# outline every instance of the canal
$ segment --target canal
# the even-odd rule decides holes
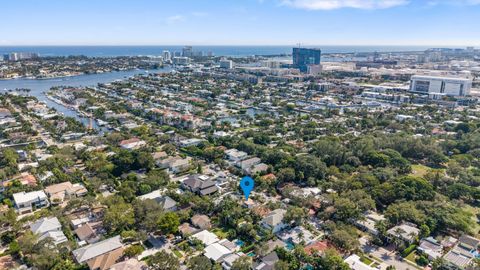
[[[89,125],[89,119],[78,115],[76,111],[62,105],[54,102],[47,98],[45,94],[50,88],[57,86],[68,86],[77,87],[96,86],[100,83],[108,83],[117,80],[125,79],[133,76],[141,74],[169,72],[171,68],[161,68],[163,69],[147,70],[139,70],[119,71],[95,74],[88,74],[76,76],[47,79],[28,79],[24,78],[7,80],[0,80],[0,92],[4,92],[9,90],[22,89],[30,89],[30,92],[20,92],[21,94],[25,94],[36,97],[40,101],[44,102],[50,107],[55,109],[64,116],[73,117],[80,121],[85,125]],[[94,128],[98,129],[99,128],[95,120]]]

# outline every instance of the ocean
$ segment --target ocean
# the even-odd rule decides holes
[[[157,46],[0,46],[0,55],[15,52],[31,52],[38,53],[42,56],[58,56],[81,55],[92,57],[138,56],[160,56],[165,49],[171,52],[181,52],[184,46],[163,46],[159,45]],[[216,56],[228,56],[237,57],[257,55],[282,55],[291,54],[293,46],[193,46],[193,51],[206,53],[211,52]],[[307,46],[321,49],[323,54],[334,53],[357,53],[380,52],[394,52],[423,51],[430,48],[426,46],[330,46],[319,46]]]

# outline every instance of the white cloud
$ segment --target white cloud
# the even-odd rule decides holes
[[[432,0],[428,2],[429,7],[430,6],[435,6],[445,4],[449,5],[464,6],[478,5],[480,4],[480,0]]]
[[[281,0],[281,4],[292,7],[310,10],[331,10],[343,8],[368,9],[385,9],[408,4],[410,0]],[[466,0],[469,1],[478,1],[476,0]]]
[[[167,17],[166,20],[167,24],[176,24],[174,23],[182,22],[186,20],[186,17],[182,15],[172,15],[174,16]]]
[[[192,15],[196,17],[207,17],[209,14],[206,12],[198,11],[194,11],[196,12],[192,12]]]

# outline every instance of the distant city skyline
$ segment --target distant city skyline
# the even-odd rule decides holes
[[[326,45],[365,45],[474,46],[480,46],[480,23],[477,19],[480,9],[480,0],[271,0],[198,0],[164,1],[142,0],[135,1],[121,0],[83,0],[59,1],[18,0],[2,3],[2,35],[0,35],[0,46],[99,45],[230,45],[289,45],[294,46],[299,43],[306,47]]]

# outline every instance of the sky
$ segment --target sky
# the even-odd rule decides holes
[[[232,45],[342,45],[395,45],[480,46],[480,0],[1,0],[0,46],[29,45]]]

